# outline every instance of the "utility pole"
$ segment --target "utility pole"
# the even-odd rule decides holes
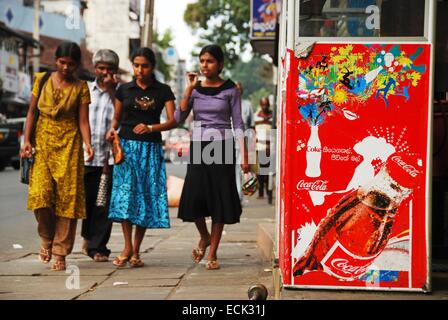
[[[141,46],[143,47],[147,47],[151,48],[152,47],[153,37],[153,28],[154,8],[154,4],[155,0],[143,0],[141,3],[142,5],[144,1],[144,12],[143,10],[144,18],[144,25],[142,29],[141,42]]]
[[[33,34],[33,38],[37,41],[41,40],[40,39],[40,0],[35,0],[34,3],[34,13]],[[38,72],[40,67],[40,47],[36,48],[33,48],[33,72]]]

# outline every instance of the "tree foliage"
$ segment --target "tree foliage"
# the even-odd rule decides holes
[[[233,80],[241,82],[243,89],[243,99],[249,98],[250,100],[253,94],[263,88],[265,93],[273,94],[274,86],[272,82],[273,77],[273,73],[272,64],[262,58],[258,56],[254,56],[250,61],[246,62],[238,61],[233,68],[230,70]]]
[[[188,4],[184,16],[185,22],[195,31],[201,30],[200,41],[197,45],[201,47],[207,44],[214,43],[220,45],[224,50],[226,57],[226,68],[231,69],[234,64],[239,60],[239,55],[249,42],[250,0],[197,0],[196,2]]]
[[[250,0],[196,0],[195,2],[188,4],[184,16],[185,21],[195,32],[199,31],[200,41],[196,45],[200,48],[207,44],[214,43],[219,45],[223,48],[225,56],[225,76],[229,76],[235,81],[241,82],[244,89],[243,98],[251,100],[254,110],[258,107],[260,98],[274,93],[274,86],[272,82],[273,76],[272,64],[262,58],[259,54],[255,53],[250,61],[246,62],[241,61],[240,54],[249,43],[250,19]]]

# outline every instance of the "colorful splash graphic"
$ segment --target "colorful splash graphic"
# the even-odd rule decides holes
[[[286,71],[286,88],[282,87],[281,137],[279,157],[279,240],[279,264],[284,285],[300,288],[327,288],[332,289],[349,288],[367,290],[399,290],[426,291],[429,286],[428,275],[428,216],[427,200],[430,196],[428,185],[429,177],[428,162],[430,158],[428,136],[431,132],[430,91],[431,45],[419,43],[330,43],[315,43],[313,47],[299,46],[294,50],[288,49],[284,64]],[[372,209],[375,213],[379,193],[385,195],[394,188],[382,179],[382,169],[395,158],[390,156],[395,153],[405,156],[421,172],[413,183],[412,193],[399,203],[391,220],[382,215],[377,219],[371,213],[369,208],[354,208],[359,190],[371,187],[375,181],[382,181],[374,192],[367,193],[375,199]],[[365,244],[380,251],[361,251]],[[379,246],[378,238],[385,242]]]
[[[418,48],[410,54],[401,49],[398,44],[386,50],[384,46],[379,45],[363,46],[363,51],[354,52],[353,44],[339,47],[334,46],[328,54],[313,55],[308,59],[302,59],[299,64],[299,70],[305,70],[299,74],[299,83],[296,92],[298,107],[303,119],[311,126],[321,125],[329,117],[339,114],[350,120],[357,120],[357,108],[361,107],[371,98],[380,100],[388,107],[390,96],[400,96],[406,102],[410,99],[409,88],[417,86],[426,69],[425,65],[418,66],[413,63],[422,52],[422,48]]]

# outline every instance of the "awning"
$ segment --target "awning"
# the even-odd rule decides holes
[[[31,46],[35,48],[39,48],[40,46],[40,42],[36,40],[31,37],[24,35],[6,26],[4,23],[0,22],[0,35],[3,36],[15,37],[25,44]]]

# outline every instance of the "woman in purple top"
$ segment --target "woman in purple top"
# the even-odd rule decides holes
[[[230,80],[225,80],[219,77],[224,65],[224,55],[221,48],[216,45],[208,45],[203,48],[199,55],[201,72],[206,77],[203,82],[198,81],[198,75],[194,73],[188,73],[188,83],[180,104],[180,108],[175,111],[175,118],[177,122],[183,121],[193,108],[194,117],[193,132],[190,150],[190,159],[180,201],[178,216],[181,220],[195,223],[200,235],[200,240],[197,247],[192,251],[192,258],[197,264],[204,257],[206,248],[210,246],[207,258],[206,269],[211,270],[220,269],[217,260],[217,252],[224,225],[238,223],[242,211],[235,178],[235,160],[234,137],[240,145],[243,154],[241,168],[246,174],[249,169],[247,158],[247,147],[244,141],[244,126],[241,115],[241,99],[240,94],[234,82]],[[207,227],[205,217],[211,217],[212,221],[211,233]]]

